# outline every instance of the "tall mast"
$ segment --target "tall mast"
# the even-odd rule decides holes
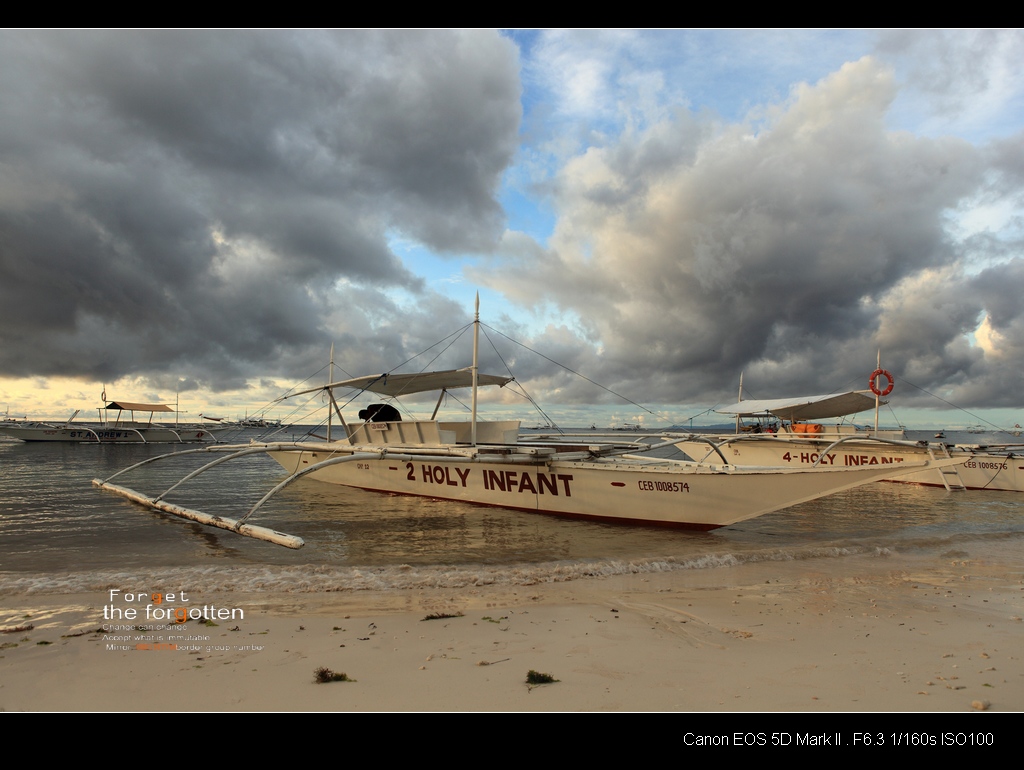
[[[472,380],[472,410],[471,433],[471,445],[476,447],[477,441],[478,366],[479,328],[479,293],[477,291],[475,301],[475,309],[473,343]]]
[[[328,411],[327,440],[331,441],[332,436],[331,435],[333,411],[333,400],[331,397],[332,393],[328,392],[328,400],[329,402],[327,407]],[[332,342],[330,353],[329,370],[328,384],[333,383],[334,381],[334,343]]]
[[[743,391],[743,372],[741,372],[739,383],[738,402],[740,402],[744,399],[742,397]],[[740,417],[737,412],[735,419],[735,428],[734,430],[736,434],[740,434]]]

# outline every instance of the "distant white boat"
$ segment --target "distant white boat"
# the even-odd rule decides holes
[[[84,421],[74,422],[80,410],[76,410],[65,423],[56,423],[33,421],[0,421],[0,434],[27,442],[119,443],[190,443],[215,440],[213,431],[225,428],[221,427],[212,428],[201,424],[169,424],[152,422],[156,413],[175,413],[174,408],[163,404],[151,404],[121,401],[113,401],[100,408],[100,418],[97,422]],[[149,419],[135,420],[135,412],[148,413]],[[125,417],[126,411],[130,417]]]
[[[277,428],[281,427],[282,423],[280,419],[271,419],[263,417],[251,417],[247,416],[236,423],[238,427],[247,428],[257,428],[262,429],[273,428]]]

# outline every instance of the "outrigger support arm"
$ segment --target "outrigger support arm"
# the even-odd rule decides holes
[[[95,485],[101,486],[115,478],[147,464],[170,457],[179,456],[196,453],[208,453],[212,451],[229,451],[232,447],[225,446],[212,449],[209,447],[198,448],[178,451],[152,457],[127,467]]]
[[[232,453],[208,463],[184,477],[161,494],[152,499],[160,501],[172,491],[185,482],[218,465],[227,461],[252,454],[264,453],[266,449],[262,447],[255,448],[249,447]]]
[[[201,448],[170,453],[147,459],[122,470],[104,480],[94,479],[93,485],[153,509],[203,524],[231,531],[241,535],[263,540],[294,549],[300,548],[305,544],[301,538],[274,530],[244,523],[251,511],[239,520],[209,514],[166,502],[162,498],[186,481],[209,469],[229,460],[248,455],[265,452],[269,449],[287,447],[292,445],[264,445],[239,448],[235,447]],[[157,497],[148,497],[133,490],[110,483],[111,479],[154,461],[170,457],[209,451],[231,452],[189,474]]]
[[[309,473],[320,469],[324,467],[357,460],[376,459],[382,456],[384,452],[371,453],[367,452],[341,456],[332,458],[316,463],[297,471],[281,482],[272,489],[257,502],[250,509],[238,522],[243,522],[258,509],[264,505],[270,498],[295,481]]]
[[[711,454],[716,453],[727,466],[729,462],[725,457],[720,448],[729,442],[728,441],[722,442],[718,442],[698,434],[687,435],[685,439],[699,443],[705,443],[709,445],[710,449],[704,457],[698,460],[694,458],[697,463],[703,463]]]

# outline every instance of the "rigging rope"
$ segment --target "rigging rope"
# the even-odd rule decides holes
[[[488,328],[513,343],[558,366],[568,372],[583,379],[601,389],[654,416],[658,416],[655,412],[640,404],[596,382],[582,374],[568,367],[536,350],[481,322],[481,326]]]
[[[558,433],[564,433],[557,424],[545,411],[539,404],[526,390],[522,383],[515,379],[515,375],[487,333],[487,328],[485,324],[481,324],[484,329],[484,335],[508,373],[513,379],[519,390],[509,391],[518,394],[527,400]]]

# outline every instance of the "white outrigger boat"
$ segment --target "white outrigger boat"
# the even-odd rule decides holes
[[[201,424],[173,425],[153,422],[155,413],[176,412],[170,406],[162,404],[151,404],[120,401],[111,401],[99,409],[99,420],[95,422],[74,421],[81,410],[76,410],[65,423],[56,423],[33,421],[0,421],[0,434],[27,442],[120,443],[192,443],[216,440],[210,427]],[[135,420],[135,412],[149,413],[149,420]],[[110,413],[116,410],[117,414],[111,418]],[[122,418],[126,411],[131,417]]]
[[[878,407],[886,402],[879,399],[891,392],[894,379],[886,370],[878,369],[871,374],[869,390],[799,398],[743,401],[715,411],[736,418],[737,429],[734,435],[711,434],[691,435],[676,443],[677,447],[695,460],[725,462],[739,466],[777,465],[794,468],[832,467],[837,468],[868,467],[900,469],[882,480],[943,487],[951,491],[983,489],[1024,492],[1024,444],[987,445],[953,444],[909,440],[904,429],[878,429]],[[916,461],[923,453],[932,458],[949,458],[956,462],[941,467],[908,473],[903,470],[906,463]],[[849,423],[824,424],[822,420],[848,417],[871,409],[875,410],[874,427],[859,427]],[[754,430],[741,431],[741,419],[756,419]],[[882,390],[879,380],[887,377],[887,386]]]
[[[338,381],[302,393],[324,391],[345,435],[334,440],[329,422],[327,438],[318,440],[207,447],[187,451],[225,453],[154,498],[110,483],[115,477],[160,458],[153,458],[93,484],[157,510],[294,548],[303,546],[301,538],[246,523],[249,517],[281,489],[304,476],[341,486],[386,493],[437,498],[587,519],[711,530],[884,478],[889,468],[742,468],[652,457],[652,450],[673,446],[679,436],[665,435],[655,442],[595,441],[593,436],[567,437],[554,441],[519,440],[519,421],[490,422],[477,420],[477,394],[480,386],[506,386],[513,378],[477,373],[479,312],[474,322],[474,365],[467,369],[415,374],[384,374]],[[224,462],[263,452],[274,458],[289,474],[239,519],[229,519],[168,503],[164,498],[181,483]],[[441,395],[431,420],[404,420],[390,404],[374,404],[361,412],[359,424],[346,425],[333,394],[336,389],[358,389],[390,397],[440,389]],[[445,393],[450,389],[472,387],[472,418],[467,423],[434,420]],[[900,470],[911,472],[943,464],[922,454],[916,461],[904,463]]]

